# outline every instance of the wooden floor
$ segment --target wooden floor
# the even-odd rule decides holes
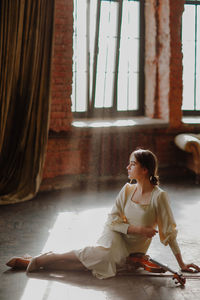
[[[34,255],[50,250],[61,252],[83,246],[94,242],[100,232],[107,213],[110,209],[122,185],[117,184],[108,187],[95,185],[86,187],[79,190],[66,190],[40,194],[34,199],[24,203],[0,207],[0,300],[71,300],[84,299],[91,300],[116,299],[161,300],[186,299],[191,300],[200,298],[200,277],[187,278],[186,287],[182,288],[176,285],[167,272],[161,277],[152,275],[143,271],[132,274],[126,272],[110,279],[104,280],[95,279],[89,272],[39,272],[28,276],[22,271],[14,271],[5,266],[5,262],[12,256],[26,254]],[[170,182],[161,187],[168,191],[172,207],[179,230],[178,240],[184,257],[187,262],[193,261],[200,265],[200,187],[191,182],[179,181],[176,185]],[[176,262],[169,248],[161,245],[157,236],[153,241],[149,251],[152,257],[178,270]]]

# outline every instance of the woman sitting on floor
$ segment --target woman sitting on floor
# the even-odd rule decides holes
[[[98,245],[93,247],[89,246],[81,249],[61,254],[51,253],[42,254],[33,258],[27,257],[14,257],[6,264],[10,267],[15,268],[23,268],[30,272],[36,272],[42,269],[49,270],[91,270],[94,276],[101,279],[116,276],[118,266],[123,266],[126,262],[127,257],[132,253],[140,252],[146,253],[150,245],[152,239],[159,231],[160,241],[165,245],[169,245],[182,271],[193,272],[199,272],[200,268],[194,264],[186,264],[183,260],[176,238],[177,233],[176,226],[171,209],[169,205],[167,193],[158,187],[157,166],[157,157],[149,150],[138,149],[131,154],[129,164],[127,168],[130,181],[134,180],[135,184],[127,184],[122,188],[108,217],[103,233],[98,241]]]

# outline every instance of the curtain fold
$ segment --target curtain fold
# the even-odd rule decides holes
[[[50,111],[50,87],[53,34],[54,4],[54,0],[1,0],[0,3],[0,204],[9,204],[27,200],[32,198],[38,191],[42,177],[42,172],[48,136],[48,127]]]

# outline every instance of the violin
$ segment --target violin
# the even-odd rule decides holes
[[[148,255],[146,255],[143,253],[137,252],[139,253],[131,253],[127,259],[127,264],[133,265],[135,268],[139,268],[141,267],[145,270],[149,272],[156,273],[164,273],[168,271],[173,274],[173,275],[172,279],[175,280],[175,284],[181,283],[179,284],[182,286],[184,286],[186,282],[186,280],[183,276],[182,274],[172,270],[171,268],[153,259]]]

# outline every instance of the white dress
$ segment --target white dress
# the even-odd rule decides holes
[[[92,271],[93,275],[100,279],[116,276],[117,266],[121,266],[125,263],[127,256],[131,253],[139,252],[146,253],[151,243],[151,239],[138,234],[127,234],[127,232],[129,225],[140,226],[146,227],[150,226],[159,230],[160,241],[165,245],[169,244],[174,254],[180,253],[180,250],[176,240],[177,231],[176,226],[169,203],[167,193],[157,186],[155,186],[152,192],[150,203],[147,205],[141,205],[136,203],[131,200],[133,194],[136,186],[128,183],[127,182],[118,195],[115,203],[110,214],[109,215],[103,232],[101,236],[97,241],[98,245],[93,247],[89,246],[78,250],[74,250],[74,252],[78,258],[86,268]]]

